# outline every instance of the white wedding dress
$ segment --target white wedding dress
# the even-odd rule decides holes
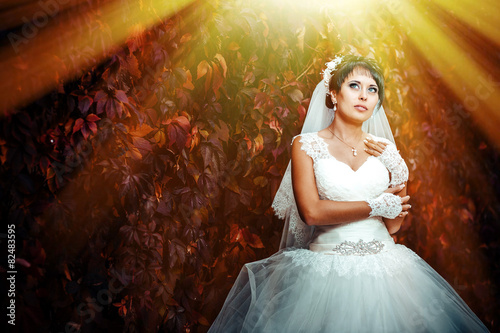
[[[265,259],[249,263],[243,267],[220,312],[209,332],[302,332],[306,333],[319,332],[434,332],[438,333],[455,332],[488,332],[486,327],[445,280],[413,251],[394,242],[380,217],[348,223],[316,227],[308,249],[286,248]],[[346,164],[335,159],[329,152],[326,142],[314,132],[300,135],[303,150],[313,159],[316,182],[320,198],[339,201],[360,201],[376,197],[388,188],[389,172],[375,156],[370,156],[358,170],[354,171]]]

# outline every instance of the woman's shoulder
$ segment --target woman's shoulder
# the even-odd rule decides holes
[[[318,136],[318,132],[312,132],[310,133],[303,133],[294,137],[294,139],[298,138],[298,140],[292,141],[292,156],[294,151],[303,151],[310,157],[314,160],[327,156],[327,151],[326,144],[321,137]]]
[[[295,140],[295,139],[299,138],[299,142],[309,141],[314,140],[318,137],[317,132],[312,132],[308,133],[302,133],[297,135],[292,138],[292,141],[291,143],[292,145]]]

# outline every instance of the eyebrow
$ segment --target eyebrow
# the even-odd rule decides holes
[[[351,80],[349,81],[348,82],[348,83],[352,83],[352,82],[356,83],[361,84],[361,82],[357,80]],[[378,89],[378,85],[376,84],[370,84],[370,87],[377,87]]]

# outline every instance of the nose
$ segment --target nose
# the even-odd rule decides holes
[[[360,92],[359,99],[365,101],[367,100],[367,94],[365,90],[361,90]]]

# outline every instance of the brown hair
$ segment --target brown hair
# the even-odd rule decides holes
[[[375,81],[378,87],[379,100],[377,104],[377,109],[382,104],[384,97],[384,79],[381,67],[378,64],[375,60],[359,56],[349,55],[343,57],[342,61],[340,63],[330,79],[328,92],[325,101],[327,107],[331,109],[334,107],[329,91],[339,92],[342,84],[351,73],[358,67],[360,67],[367,70]]]

